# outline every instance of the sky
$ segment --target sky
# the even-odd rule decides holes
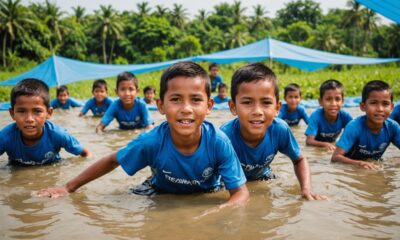
[[[72,13],[72,7],[81,6],[86,9],[87,13],[91,13],[95,10],[98,10],[100,5],[112,5],[115,10],[122,11],[126,10],[131,11],[137,11],[137,4],[146,0],[50,0],[50,2],[55,3],[64,11],[68,13]],[[194,18],[200,9],[203,9],[210,12],[213,10],[213,6],[225,2],[232,4],[235,0],[156,0],[148,0],[149,6],[153,8],[157,5],[161,5],[170,9],[172,9],[174,3],[181,4],[187,11],[190,18]],[[278,9],[284,8],[287,3],[294,0],[241,0],[242,6],[247,8],[246,13],[247,15],[251,15],[253,10],[253,6],[260,4],[267,10],[267,16],[274,17]],[[325,14],[330,8],[348,8],[346,4],[348,0],[313,0],[319,4]],[[33,2],[43,3],[46,0],[22,0],[23,5],[27,5]],[[383,24],[389,21],[381,16]]]

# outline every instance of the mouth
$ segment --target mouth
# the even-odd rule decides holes
[[[34,126],[24,126],[24,130],[28,131],[29,132],[35,131],[36,129],[36,127]]]
[[[177,121],[180,125],[184,126],[188,126],[194,123],[194,120],[192,119],[182,119]]]
[[[249,121],[251,125],[256,127],[263,126],[264,125],[264,121],[262,120],[251,120]]]

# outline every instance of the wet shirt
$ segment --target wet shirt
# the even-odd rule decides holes
[[[150,115],[145,103],[142,99],[136,98],[134,106],[129,110],[125,110],[120,99],[115,100],[110,106],[101,120],[101,123],[107,126],[114,118],[118,121],[120,129],[133,129],[144,128],[149,125],[154,123]]]
[[[228,102],[230,98],[227,96],[226,95],[225,99],[221,99],[219,96],[220,95],[215,96],[213,99],[215,104],[219,104],[223,103]]]
[[[270,165],[278,151],[286,155],[295,163],[297,162],[300,156],[300,148],[289,127],[283,120],[275,118],[267,129],[263,140],[255,147],[248,146],[244,141],[240,133],[240,124],[238,118],[236,118],[228,122],[221,126],[221,130],[226,133],[232,144],[238,156],[246,176],[249,180],[253,180],[268,177],[271,171]]]
[[[51,103],[51,107],[55,109],[60,108],[66,110],[75,107],[79,107],[83,106],[77,101],[71,98],[68,98],[65,104],[63,104],[57,99],[52,100]]]
[[[323,108],[319,108],[312,113],[309,119],[308,127],[305,132],[305,135],[310,135],[315,137],[315,140],[326,142],[334,142],[337,138],[342,130],[352,119],[351,115],[347,112],[343,110],[339,110],[338,116],[336,122],[332,123],[328,122],[325,117]]]
[[[390,118],[394,120],[399,124],[400,124],[400,104],[397,104],[394,108],[392,112],[389,117]]]
[[[283,104],[280,110],[278,117],[282,119],[290,126],[298,125],[301,119],[303,119],[306,124],[308,124],[309,118],[307,113],[304,107],[300,105],[298,105],[298,106],[294,112],[290,112],[289,113],[287,103]]]
[[[191,154],[183,154],[178,151],[174,145],[171,138],[169,124],[165,121],[150,131],[142,133],[125,147],[117,151],[117,160],[128,175],[132,175],[147,166],[151,167],[153,175],[150,181],[152,185],[164,192],[173,193],[181,193],[206,192],[220,187],[221,183],[221,176],[227,190],[237,188],[245,183],[246,179],[240,165],[239,161],[229,140],[220,130],[214,128],[212,124],[208,122],[204,122],[201,127],[202,131],[201,142],[196,151]]]
[[[371,132],[366,123],[366,115],[357,118],[350,122],[346,127],[342,135],[336,145],[341,148],[345,150],[345,156],[352,159],[361,160],[372,159],[379,160],[383,154],[391,142],[400,149],[400,129],[397,123],[391,119],[387,119],[384,123],[379,133],[375,134],[376,133]]]
[[[64,129],[47,120],[43,127],[43,134],[39,142],[32,146],[28,146],[24,144],[21,136],[21,132],[15,122],[7,126],[0,131],[0,155],[6,152],[8,156],[10,164],[35,165],[41,165],[55,162],[61,159],[59,153],[60,149],[63,148],[70,153],[77,155],[81,154],[83,148],[79,141],[72,136]]]
[[[94,116],[103,116],[109,107],[112,103],[113,102],[110,98],[106,97],[103,102],[102,106],[98,106],[94,97],[93,97],[86,102],[81,111],[84,114],[86,114],[90,109]]]
[[[211,81],[211,87],[213,93],[216,90],[217,86],[221,84],[222,83],[223,83],[222,77],[219,75],[217,75],[213,78],[210,77]]]

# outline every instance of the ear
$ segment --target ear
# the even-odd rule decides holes
[[[360,102],[359,106],[361,111],[365,112],[366,110],[366,108],[365,103],[361,102]]]
[[[14,112],[13,108],[9,108],[9,113],[12,119],[15,120],[14,116]]]
[[[237,115],[236,107],[235,104],[231,98],[228,103],[231,113],[235,116]]]
[[[51,107],[50,106],[47,110],[47,117],[45,118],[50,119],[53,113],[53,108]]]
[[[207,104],[207,115],[210,114],[214,104],[214,102],[213,98],[209,98]]]
[[[281,105],[282,105],[281,101],[279,101],[276,106],[276,112],[275,117],[277,117],[280,111]]]
[[[159,110],[160,114],[164,115],[165,114],[164,109],[163,110],[164,105],[163,101],[161,99],[157,99],[156,101],[158,110]]]

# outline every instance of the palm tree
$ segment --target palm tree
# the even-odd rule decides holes
[[[266,27],[267,23],[265,16],[268,12],[265,9],[261,4],[257,4],[256,6],[253,6],[254,14],[252,17],[251,23],[250,32],[253,32]]]
[[[157,17],[161,18],[167,16],[168,10],[169,9],[161,5],[156,5],[155,7],[156,9],[153,14]]]
[[[28,23],[29,24],[35,24],[32,20],[31,13],[24,7],[20,4],[21,0],[0,0],[0,24],[1,22],[0,30],[4,31],[3,38],[2,50],[3,66],[7,68],[6,50],[8,41],[10,44],[10,52],[13,48],[13,43],[17,36],[23,36],[24,28],[24,24]]]
[[[171,13],[171,25],[174,26],[178,27],[179,29],[183,29],[185,25],[187,18],[187,14],[186,9],[184,9],[182,5],[174,3],[173,5],[173,9]]]
[[[351,9],[347,11],[345,15],[343,26],[346,27],[353,29],[352,48],[353,51],[355,51],[356,43],[356,38],[358,31],[358,29],[361,29],[362,21],[361,10],[361,6],[359,3],[352,0],[347,1],[347,6]]]
[[[235,24],[239,24],[243,22],[244,21],[245,17],[244,13],[246,9],[246,7],[241,8],[241,2],[236,0],[235,1],[232,6],[233,22]]]
[[[202,9],[200,9],[198,15],[196,17],[201,23],[205,23],[207,18],[207,16],[208,14],[206,10]]]
[[[243,25],[236,25],[229,29],[229,30],[225,35],[226,40],[227,38],[227,42],[226,46],[229,48],[234,48],[240,46],[242,46],[247,43],[246,38],[248,37],[248,33]]]
[[[53,34],[54,44],[50,41],[50,49],[54,55],[56,50],[61,44],[63,39],[62,34],[65,28],[61,22],[61,18],[64,13],[65,12],[60,11],[60,8],[48,0],[45,1],[44,16],[44,22]]]
[[[373,10],[369,9],[363,9],[361,13],[362,13],[362,29],[364,30],[365,34],[363,45],[363,50],[364,52],[368,41],[370,40],[372,31],[376,30],[377,28],[377,24],[378,18],[376,14]]]
[[[149,15],[149,14],[151,10],[151,8],[147,5],[149,5],[148,2],[142,2],[137,4],[138,11],[138,15],[141,17],[143,17]]]
[[[79,23],[83,23],[85,19],[85,13],[86,9],[84,7],[78,6],[76,7],[72,7],[73,11],[73,15],[74,15],[77,22]]]
[[[104,63],[111,62],[112,60],[112,55],[115,42],[116,39],[119,39],[123,30],[123,23],[117,12],[113,9],[111,5],[106,6],[102,5],[100,7],[100,11],[96,10],[95,13],[95,27],[101,36],[103,53],[103,59]],[[107,61],[107,52],[106,45],[108,38],[112,40],[110,51],[109,61]]]

